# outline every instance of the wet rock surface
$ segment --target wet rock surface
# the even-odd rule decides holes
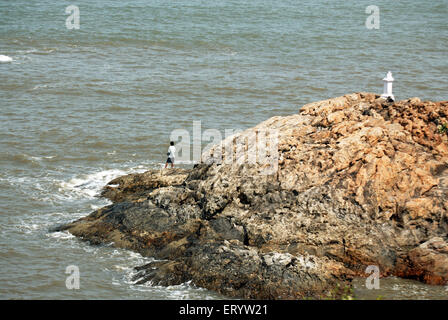
[[[415,98],[394,103],[383,100],[373,93],[357,93],[306,105],[295,115],[273,118],[224,141],[203,154],[202,163],[189,170],[179,169],[151,170],[142,174],[134,174],[114,179],[104,189],[102,195],[114,202],[88,216],[58,228],[96,244],[113,242],[115,246],[136,251],[160,260],[137,268],[136,282],[172,285],[192,280],[194,284],[231,296],[246,298],[269,299],[323,298],[336,286],[349,284],[353,276],[363,276],[367,265],[378,265],[382,276],[394,275],[440,285],[448,283],[448,197],[448,137],[444,127],[448,120],[448,102],[423,102]],[[267,128],[278,132],[278,166],[273,174],[263,174],[263,164],[252,164],[237,157],[228,163],[217,160],[216,154],[227,156],[223,150],[229,146],[247,150],[253,142],[253,135]]]

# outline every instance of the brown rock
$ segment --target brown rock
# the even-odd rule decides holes
[[[409,253],[409,258],[412,270],[417,278],[430,284],[437,285],[442,285],[448,283],[448,245],[447,241],[440,237],[436,237],[427,241],[416,248],[412,249]]]
[[[382,274],[413,278],[430,283],[443,284],[447,283],[448,184],[447,134],[437,129],[440,123],[448,123],[448,102],[423,102],[416,98],[389,104],[373,93],[356,93],[303,106],[298,114],[271,118],[235,136],[224,140],[202,156],[203,163],[190,170],[149,171],[143,174],[126,176],[112,181],[102,194],[116,203],[61,228],[93,242],[110,242],[170,262],[142,270],[144,282],[152,280],[168,285],[191,279],[195,284],[232,296],[251,298],[279,298],[324,297],[335,285],[347,283],[355,275],[363,275],[367,265],[379,265]],[[278,151],[270,157],[278,156],[278,169],[269,175],[263,174],[266,163],[247,163],[247,154],[227,155],[223,150],[247,150],[254,146],[257,134],[265,129],[278,130]],[[215,156],[222,153],[224,157],[221,162]]]

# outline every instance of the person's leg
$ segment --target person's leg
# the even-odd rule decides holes
[[[171,164],[171,167],[173,167],[173,159],[172,159],[169,157],[168,157],[166,162],[165,167],[166,168],[168,164]]]

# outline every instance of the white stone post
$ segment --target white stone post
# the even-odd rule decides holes
[[[384,91],[382,95],[381,94],[381,98],[387,99],[390,98],[393,100],[395,100],[394,96],[392,92],[392,86],[394,79],[392,76],[392,72],[390,71],[389,71],[386,76],[387,77],[383,78],[384,84]]]

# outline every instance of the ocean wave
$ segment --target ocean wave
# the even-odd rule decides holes
[[[35,86],[31,89],[32,91],[40,89],[48,88],[48,85],[37,85]]]
[[[47,55],[56,51],[58,51],[58,48],[49,48],[46,47],[42,48],[34,48],[23,50],[19,50],[18,49],[17,54],[24,55],[32,54],[39,55]]]
[[[98,196],[103,187],[109,182],[117,177],[133,173],[141,173],[146,171],[155,164],[147,165],[142,164],[138,165],[129,161],[127,168],[119,169],[109,169],[96,171],[89,173],[75,175],[70,178],[62,178],[67,175],[62,171],[56,170],[55,172],[38,174],[34,176],[29,175],[23,176],[17,175],[11,171],[4,171],[0,173],[0,182],[5,186],[11,187],[21,194],[25,195],[31,199],[43,203],[49,203],[59,206],[69,203],[78,202],[80,206],[80,211],[95,210],[111,203],[109,200],[100,198]],[[52,161],[56,156],[33,156],[25,154],[20,154],[7,157],[7,160],[12,160],[16,163],[20,162],[27,164],[31,164],[31,167],[42,166],[45,161]]]
[[[1,63],[5,63],[14,61],[13,58],[10,57],[5,55],[0,55],[0,61]]]
[[[24,155],[30,158],[31,160],[38,161],[43,161],[45,159],[52,159],[56,156],[30,156]]]
[[[110,181],[119,176],[127,174],[127,172],[123,170],[119,169],[110,169],[97,172],[83,175],[75,177],[71,179],[67,182],[61,182],[59,191],[64,193],[68,191],[73,192],[77,194],[88,198],[92,198],[96,197],[102,188]]]
[[[79,175],[72,178],[68,181],[61,181],[59,185],[59,191],[64,194],[68,193],[67,192],[76,194],[85,198],[92,199],[97,197],[99,193],[106,184],[112,180],[120,176],[126,175],[132,173],[141,173],[148,170],[148,166],[142,165],[132,167],[123,169],[108,169],[86,174]]]
[[[110,106],[107,110],[108,111],[128,111],[135,110],[131,107],[127,107],[115,105]]]
[[[66,231],[62,232],[55,232],[47,233],[47,235],[48,237],[53,238],[59,240],[64,240],[71,239],[75,238],[75,236]]]
[[[99,94],[113,96],[124,96],[128,95],[128,93],[123,91],[115,91],[103,89],[96,89],[98,90],[94,90],[94,92]]]
[[[17,230],[18,230],[25,234],[29,234],[32,233],[41,228],[41,225],[40,225],[36,223],[26,223],[22,221],[22,222],[17,225]]]
[[[6,153],[2,155],[1,159],[3,159],[14,162],[15,163],[21,164],[25,164],[40,165],[41,161],[52,159],[56,156],[40,156],[25,154],[26,153],[18,154],[14,154]]]

